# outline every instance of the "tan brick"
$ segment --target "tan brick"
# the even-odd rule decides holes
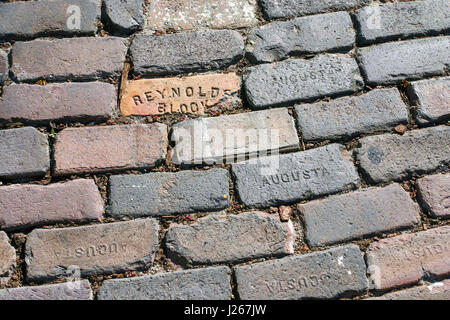
[[[450,174],[436,174],[419,179],[417,184],[419,193],[419,197],[422,202],[427,210],[435,217],[450,217]]]
[[[366,300],[450,300],[450,280],[445,280],[441,282],[437,282],[399,291],[386,294],[382,296],[374,298],[370,298]]]
[[[0,285],[3,285],[7,283],[12,275],[13,269],[16,265],[16,253],[14,248],[10,245],[8,237],[4,231],[0,231]]]

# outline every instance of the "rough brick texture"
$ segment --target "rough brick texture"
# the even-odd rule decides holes
[[[105,12],[111,25],[113,29],[119,32],[128,34],[136,31],[142,29],[144,22],[145,17],[144,14],[144,0],[122,1],[124,0],[104,0]]]
[[[117,273],[147,268],[153,260],[154,255],[158,248],[158,233],[159,229],[158,222],[153,219],[142,219],[122,222],[58,229],[35,229],[27,237],[25,252],[25,259],[27,267],[27,280],[32,281],[43,281],[68,276],[73,266],[79,269],[82,277],[87,277],[93,275]]]
[[[237,215],[214,215],[203,218],[191,225],[172,225],[166,235],[166,245],[169,255],[174,261],[183,265],[201,265],[217,263],[233,263],[270,256],[279,256],[293,253],[294,249],[295,232],[292,223],[281,223],[277,215],[272,215],[262,212],[247,212]]]
[[[194,213],[200,211],[217,211],[228,208],[229,202],[229,179],[227,170],[217,168],[205,171],[183,171],[175,173],[152,173],[141,175],[119,175],[110,177],[110,201],[108,211],[111,216],[118,217],[162,216],[175,214]]]
[[[74,128],[69,128],[65,129],[58,134],[55,146],[55,174],[60,175],[87,172],[100,172],[139,168],[150,168],[164,160],[166,155],[168,142],[166,125],[157,123],[147,125],[143,124]]]
[[[259,208],[292,203],[313,197],[317,197],[342,191],[351,186],[359,184],[359,178],[350,155],[342,145],[332,144],[327,146],[297,153],[254,159],[249,161],[232,164],[232,173],[235,180],[235,187],[239,198],[246,206]]]
[[[391,293],[386,294],[382,296],[368,299],[369,300],[450,300],[450,280],[444,280],[444,281],[420,286],[408,289],[398,291]]]
[[[98,221],[101,220],[103,211],[103,201],[97,188],[93,180],[79,179],[63,183],[57,183],[45,186],[39,185],[15,185],[0,187],[0,229],[6,229],[11,230],[24,229],[40,225],[45,225],[59,223]]]
[[[88,279],[79,281],[55,284],[39,286],[23,287],[13,288],[0,290],[0,300],[93,300],[93,295]]]
[[[8,56],[7,52],[4,51],[0,49],[0,85],[8,79],[9,67]]]
[[[16,253],[14,248],[10,245],[8,237],[6,233],[0,230],[0,285],[3,285],[7,283],[12,275],[14,267],[16,266]],[[1,298],[1,292],[0,294],[0,300]]]
[[[180,271],[125,279],[117,279],[104,281],[98,292],[98,299],[101,300],[230,300],[232,291],[230,283],[231,277],[231,271],[228,267],[222,266],[217,267],[213,267]]]
[[[355,245],[342,246],[324,251],[290,257],[243,266],[236,267],[235,271],[238,291],[241,299],[260,300],[293,300],[313,298],[317,299],[334,298],[341,296],[359,293],[365,290],[368,286],[366,275],[366,267],[360,249]]]
[[[298,208],[302,215],[306,229],[306,238],[309,245],[314,247],[328,245],[370,235],[412,226],[420,222],[420,213],[418,205],[414,203],[407,192],[398,184],[393,184],[381,188],[377,187],[369,188],[347,194],[332,196],[328,198],[314,201],[304,204],[299,204]]]
[[[450,174],[437,174],[435,175],[427,176],[418,180],[417,182],[417,186],[419,193],[419,197],[422,203],[428,212],[434,217],[450,217]]]
[[[450,161],[450,148],[448,148],[448,142],[450,138],[450,127],[444,126],[409,131],[402,136],[394,134],[389,134],[366,137],[359,140],[361,145],[356,151],[356,155],[362,169],[373,182],[379,182],[395,180],[401,180],[414,174],[426,173],[441,168],[448,168]]]

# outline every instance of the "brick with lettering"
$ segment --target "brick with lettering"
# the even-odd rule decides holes
[[[446,126],[439,126],[430,128],[408,131],[402,136],[395,134],[388,134],[365,137],[360,139],[360,147],[356,149],[356,153],[357,159],[363,171],[372,182],[382,182],[402,180],[415,174],[425,173],[439,169],[444,169],[449,167],[450,163],[450,148],[448,148],[448,142],[450,138],[450,127]]]
[[[16,252],[13,246],[10,245],[8,235],[4,232],[0,230],[0,285],[5,285],[10,279],[13,273],[14,269],[16,265]],[[0,296],[1,298],[1,293]]]
[[[35,177],[44,176],[50,167],[49,145],[47,136],[36,129],[31,127],[23,127],[23,128],[0,130],[0,178],[5,178],[10,179],[28,177]]]
[[[241,35],[237,31],[227,30],[214,30],[216,31],[198,32],[188,32],[160,35],[139,34],[133,40],[130,50],[134,67],[134,73],[142,75],[157,75],[174,74],[221,69],[237,63],[243,57],[244,49],[244,41]]]
[[[74,128],[67,128],[58,133],[56,142],[54,147],[55,171],[55,175],[62,175],[86,172],[102,172],[122,170],[127,169],[150,168],[164,161],[167,152],[168,142],[166,125],[158,123],[151,124],[116,125],[112,126]]]
[[[27,237],[25,249],[25,258],[27,269],[27,280],[32,281],[45,281],[64,277],[69,275],[74,266],[78,267],[82,277],[88,277],[94,275],[117,273],[121,273],[126,271],[141,270],[149,267],[153,260],[159,244],[158,239],[159,225],[155,219],[139,219],[130,221],[57,229],[35,229]]]
[[[402,80],[414,80],[431,76],[444,74],[450,63],[450,55],[448,55],[450,48],[450,36],[444,36],[442,37],[436,37],[395,42],[386,43],[359,49],[358,53],[361,64],[363,74],[367,83],[371,85],[386,84],[392,84]]]
[[[386,294],[379,297],[366,299],[369,300],[450,300],[450,280],[444,280],[444,281],[423,285]]]
[[[93,300],[93,293],[88,280],[81,280],[79,281],[37,286],[19,287],[0,290],[0,300],[73,300]]]
[[[438,174],[427,176],[417,180],[417,185],[419,197],[422,203],[428,212],[434,217],[450,217],[450,174]]]
[[[62,83],[48,84],[44,86],[39,85],[19,84],[12,84],[4,88],[3,95],[0,101],[0,121],[17,122],[27,122],[40,123],[57,120],[58,121],[83,121],[104,120],[112,117],[114,111],[117,104],[117,92],[112,84],[97,82],[91,83]]]
[[[114,31],[117,31],[124,34],[129,34],[137,31],[142,29],[144,24],[145,17],[144,12],[144,1],[142,0],[125,1],[121,0],[104,0],[105,13]]]
[[[12,49],[12,65],[11,69],[17,81],[35,81],[41,79],[52,81],[77,80],[91,80],[102,79],[110,77],[119,77],[123,69],[127,47],[127,40],[116,37],[84,37],[80,38],[73,38],[46,40],[41,39],[25,42],[16,42]]]
[[[160,273],[152,275],[122,279],[105,280],[98,290],[98,300],[230,300],[232,292],[230,283],[231,279],[231,270],[225,266],[220,266],[197,269],[185,270],[173,272]]]
[[[229,178],[227,170],[218,168],[204,171],[195,171],[185,170],[175,173],[151,173],[140,175],[119,175],[110,177],[110,200],[108,210],[109,215],[117,218],[122,217],[159,216],[177,214],[194,213],[200,211],[219,211],[227,208],[230,200],[229,189]]]
[[[323,246],[346,241],[388,231],[392,231],[416,225],[420,222],[420,213],[419,206],[412,200],[407,192],[398,184],[392,184],[385,187],[375,187],[341,195],[331,196],[325,199],[321,199],[298,205],[299,210],[303,217],[306,229],[305,237],[309,245],[313,247]]]
[[[0,187],[0,229],[14,230],[25,229],[36,226],[60,223],[78,222],[79,223],[101,220],[104,209],[103,202],[98,189],[93,180],[85,179],[79,179],[67,182],[51,184],[46,186],[26,184],[27,185],[13,185]]]
[[[0,49],[0,85],[4,83],[8,78],[9,69],[8,54],[4,50]]]
[[[409,116],[407,107],[403,101],[398,90],[395,88],[387,89],[376,89],[359,96],[346,97],[333,100],[329,102],[319,102],[311,104],[305,104],[297,105],[295,109],[297,124],[304,140],[307,141],[317,141],[329,139],[335,140],[345,138],[354,137],[364,133],[373,133],[380,130],[385,130],[394,128],[397,124],[407,124]]]
[[[352,244],[330,249],[323,251],[289,257],[242,266],[235,267],[235,273],[237,284],[237,290],[241,299],[246,300],[280,300],[317,299],[331,299],[346,295],[361,293],[368,288],[368,281],[366,277],[366,267],[362,253],[356,245]]]
[[[359,177],[353,164],[351,156],[342,145],[335,144],[300,152],[267,157],[262,157],[243,162],[239,162],[232,165],[232,172],[238,197],[248,207],[262,208],[294,203],[303,200],[335,193],[354,187],[359,184]]]
[[[124,116],[135,115],[156,115],[168,113],[189,113],[202,115],[210,108],[219,104],[224,105],[229,105],[236,104],[239,99],[238,94],[240,90],[241,82],[240,77],[233,73],[228,73],[224,74],[210,74],[179,78],[145,79],[129,81],[121,93],[121,111]]]
[[[252,108],[259,109],[293,103],[299,101],[307,101],[326,96],[333,96],[338,94],[351,93],[355,92],[362,88],[363,81],[360,75],[358,66],[354,58],[344,55],[328,55],[322,54],[308,60],[304,59],[297,59],[271,64],[265,64],[248,68],[248,72],[244,77],[244,85],[247,98]]]
[[[391,238],[384,239],[373,243],[367,248],[366,257],[371,280],[375,289],[386,290],[397,287],[410,285],[416,283],[425,276],[428,277],[441,277],[450,275],[450,226],[443,226],[429,230],[413,233],[407,233]]]

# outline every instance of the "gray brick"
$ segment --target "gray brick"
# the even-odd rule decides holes
[[[144,24],[144,1],[142,0],[125,1],[121,0],[104,0],[105,12],[107,16],[112,27],[119,32],[128,34],[136,31],[141,30]]]
[[[127,50],[126,39],[114,37],[85,37],[83,38],[72,38],[52,40],[43,40],[39,39],[27,42],[16,42],[12,49],[12,71],[15,77],[19,81],[34,81],[42,78],[53,81],[102,79],[110,77],[117,77],[121,74]]]
[[[97,29],[97,24],[100,17],[100,12],[101,0],[41,0],[39,1],[22,1],[0,4],[0,21],[2,21],[0,28],[0,38],[28,38],[46,35],[81,35],[94,34]],[[79,14],[79,22],[77,19],[77,14]]]
[[[347,194],[332,196],[328,198],[314,201],[304,204],[299,204],[298,208],[304,219],[306,230],[306,238],[309,245],[314,247],[328,245],[383,232],[396,230],[416,225],[420,222],[420,213],[418,205],[412,201],[407,192],[399,184],[392,184],[386,187],[377,187],[369,188]]]
[[[251,106],[256,109],[265,108],[272,106],[278,106],[299,101],[307,101],[326,96],[332,96],[340,94],[351,93],[358,91],[363,85],[358,66],[355,60],[349,56],[341,55],[319,55],[309,60],[301,59],[292,60],[271,64],[266,64],[249,68],[247,73],[244,77],[244,84],[247,98]]]
[[[417,185],[419,198],[427,211],[434,217],[450,217],[450,173],[445,174],[438,174],[424,177],[418,180],[417,181]]]
[[[8,235],[4,232],[0,230],[0,286],[5,285],[10,279],[13,273],[13,271],[16,265],[16,252],[14,248],[10,245]],[[1,299],[1,292],[0,294],[0,301]]]
[[[218,31],[200,32],[188,32],[172,34],[158,35],[151,35],[141,34],[136,36],[133,41],[130,49],[135,73],[143,75],[158,75],[184,73],[196,71],[205,71],[223,68],[236,63],[243,57],[244,47],[244,41],[242,37],[238,32],[229,30],[216,30]]]
[[[444,32],[448,32],[450,29],[448,22],[450,18],[450,4],[449,0],[428,0],[424,1],[417,1],[393,3],[389,3],[381,6],[377,4],[365,7],[355,12],[360,40],[364,43],[371,43],[379,41],[393,40],[415,36],[420,36]]]
[[[0,130],[0,177],[9,179],[14,178],[44,176],[50,167],[49,146],[47,136],[34,128],[30,127],[25,127],[16,129]]]
[[[350,155],[342,145],[332,144],[327,146],[301,152],[255,159],[249,161],[232,164],[232,172],[237,192],[240,199],[246,206],[259,208],[294,203],[302,200],[339,192],[359,183],[359,178]]]
[[[386,294],[379,297],[366,299],[369,300],[450,300],[450,280],[445,280],[441,282],[436,282],[429,284],[419,286]]]
[[[141,270],[149,267],[158,248],[158,235],[159,229],[158,222],[153,219],[144,219],[123,222],[57,229],[35,229],[27,237],[25,252],[25,259],[27,267],[27,280],[32,281],[43,281],[66,277],[71,274],[70,270],[74,270],[73,266],[78,267],[82,277],[103,274],[118,273],[135,270]]]
[[[21,287],[0,290],[0,300],[93,300],[93,294],[88,280],[82,280],[80,281],[70,282],[39,286]]]
[[[287,108],[277,109],[229,115],[211,118],[205,118],[183,121],[173,126],[172,141],[176,142],[171,157],[175,164],[194,164],[221,162],[223,159],[233,161],[235,156],[242,158],[247,154],[277,150],[299,150],[299,141],[295,127],[294,120],[289,114]]]
[[[231,277],[231,271],[228,267],[221,266],[205,268],[179,271],[132,278],[107,280],[103,282],[98,292],[98,299],[101,300],[230,300],[232,292],[230,283]]]
[[[419,130],[409,131],[402,136],[394,134],[388,134],[366,137],[359,140],[361,145],[356,151],[357,158],[362,169],[372,182],[384,182],[394,180],[402,180],[414,174],[419,174],[441,169],[449,168],[450,160],[450,149],[448,145],[450,138],[450,127],[444,126],[429,128]]]
[[[388,89],[376,89],[360,96],[346,97],[326,102],[319,102],[311,104],[303,104],[295,107],[297,124],[302,136],[305,141],[317,141],[329,139],[337,140],[337,139],[353,137],[365,133],[372,133],[378,130],[383,130],[390,129],[401,123],[406,124],[408,120],[408,110],[396,88]]]
[[[368,286],[366,275],[366,268],[362,253],[356,245],[347,245],[340,247],[313,253],[293,256],[280,259],[236,267],[235,272],[237,283],[237,288],[240,298],[246,300],[276,300],[321,299],[329,299],[363,292]]]
[[[379,84],[386,84],[395,83],[400,80],[415,80],[424,77],[443,74],[450,64],[450,55],[447,54],[450,50],[450,36],[438,37],[387,43],[364,48],[358,50],[359,57],[364,76],[368,83],[372,85]]]
[[[229,204],[229,183],[227,170],[215,168],[207,171],[183,171],[175,173],[152,173],[140,175],[122,175],[110,177],[110,200],[108,212],[112,217],[121,217],[160,216],[176,214],[193,213],[200,211],[218,211],[227,208]]]
[[[311,53],[327,51],[348,50],[352,48],[355,40],[355,33],[353,29],[352,22],[349,14],[345,12],[334,13],[298,18],[287,22],[279,21],[270,23],[260,27],[250,34],[248,40],[247,52],[252,60],[258,62],[272,62],[283,59],[291,55],[298,55],[306,53]]]
[[[168,252],[168,256],[172,258],[174,262],[184,265],[202,265],[218,263],[231,263],[271,256],[280,256],[294,253],[295,233],[292,222],[281,223],[278,215],[273,215],[263,212],[247,212],[237,215],[216,215],[205,217],[190,225],[172,224],[166,235],[166,245]]]
[[[4,83],[8,78],[9,69],[8,54],[4,50],[0,49],[0,85]]]

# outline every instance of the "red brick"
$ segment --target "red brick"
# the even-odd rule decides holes
[[[426,209],[435,217],[450,217],[450,174],[436,174],[419,179],[418,182],[419,197]]]
[[[370,300],[450,300],[450,280],[443,280],[445,281],[420,286],[395,292],[389,293],[379,297],[367,299]]]

